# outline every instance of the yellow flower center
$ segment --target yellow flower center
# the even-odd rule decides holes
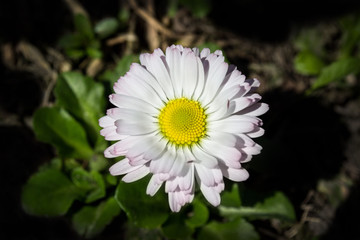
[[[206,115],[204,110],[201,106],[199,102],[185,98],[184,97],[168,101],[166,106],[162,108],[158,117],[159,121],[160,129],[163,135],[171,142],[176,145],[180,146],[191,145],[200,141],[200,139],[206,135]]]

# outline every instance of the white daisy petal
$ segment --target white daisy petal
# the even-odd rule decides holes
[[[154,196],[158,190],[159,190],[163,183],[163,181],[159,180],[159,174],[154,174],[151,178],[148,184],[146,191],[147,194],[151,196]]]
[[[114,126],[115,119],[108,116],[103,116],[105,117],[101,117],[99,120],[99,126],[105,128],[105,127],[109,127]]]
[[[196,168],[195,174],[196,172],[197,176],[201,183],[205,184],[207,186],[214,186],[215,184],[215,180],[211,170],[209,169],[208,169],[200,164],[195,164],[195,170]]]
[[[157,109],[153,106],[147,102],[141,99],[134,97],[121,94],[111,94],[109,97],[110,102],[119,108],[132,109],[137,111],[146,113],[150,115],[155,115],[158,113],[158,109]]]
[[[113,175],[121,175],[126,174],[133,171],[138,169],[143,166],[139,165],[141,166],[134,166],[130,165],[129,160],[130,159],[126,158],[118,162],[111,166],[109,170],[112,176]]]
[[[181,97],[182,91],[182,81],[183,77],[182,76],[183,72],[181,69],[180,63],[181,57],[181,53],[179,49],[174,46],[167,48],[166,53],[166,60],[168,64],[171,82],[173,86],[174,90],[175,97]]]
[[[197,84],[198,76],[198,71],[197,73],[198,68],[197,63],[197,59],[194,53],[193,52],[189,52],[183,57],[184,61],[183,68],[184,75],[183,82],[183,96],[187,98],[191,98],[193,95],[195,88]]]
[[[236,67],[225,62],[222,51],[218,50],[213,53],[205,47],[201,52],[196,48],[191,49],[178,45],[173,45],[164,52],[158,48],[151,54],[140,54],[140,64],[135,63],[130,66],[130,70],[114,84],[115,94],[109,95],[109,100],[115,107],[108,110],[107,115],[99,119],[100,133],[108,141],[118,141],[104,150],[104,156],[110,158],[124,156],[124,159],[114,164],[109,170],[112,175],[124,175],[122,180],[126,182],[136,181],[150,174],[152,175],[146,189],[147,195],[154,196],[164,183],[170,208],[174,212],[179,212],[184,205],[193,201],[197,183],[206,200],[214,206],[220,205],[220,194],[225,188],[223,177],[237,182],[244,181],[250,176],[241,164],[251,160],[253,155],[259,154],[262,148],[251,139],[263,135],[262,122],[258,117],[268,111],[268,105],[260,102],[261,96],[254,92],[261,83],[256,79],[247,79]]]
[[[221,198],[220,200],[220,195],[216,188],[217,187],[209,187],[203,184],[200,184],[200,189],[205,198],[206,198],[208,202],[214,206],[218,206],[220,204]]]
[[[199,162],[206,167],[211,168],[217,166],[218,162],[218,160],[214,157],[207,153],[199,147],[197,146],[195,146],[191,148],[191,150],[193,154],[196,159],[196,162]]]
[[[233,181],[238,182],[244,181],[248,179],[249,175],[249,174],[247,170],[242,168],[238,169],[231,168],[227,168],[222,171],[222,172],[225,177]]]
[[[204,139],[202,145],[204,149],[205,150],[210,154],[219,159],[221,159],[226,162],[226,164],[233,167],[237,167],[240,163],[238,162],[241,157],[241,152],[238,150],[234,148],[228,147],[216,142],[211,141],[207,139]],[[213,150],[216,149],[216,151]]]
[[[136,181],[146,176],[150,172],[148,167],[145,165],[144,165],[139,168],[128,173],[122,178],[122,182],[123,181],[128,183]]]

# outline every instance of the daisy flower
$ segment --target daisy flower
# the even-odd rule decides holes
[[[223,177],[238,182],[245,180],[250,176],[241,164],[251,160],[252,156],[260,153],[261,147],[251,139],[263,135],[262,122],[258,117],[268,110],[268,105],[260,102],[261,96],[253,92],[259,85],[258,79],[246,79],[236,67],[225,62],[222,52],[218,50],[212,53],[206,48],[200,52],[197,48],[191,49],[173,45],[164,52],[158,48],[151,54],[146,53],[139,56],[141,64],[133,63],[129,71],[114,84],[115,93],[109,96],[110,101],[115,107],[108,110],[106,115],[98,121],[102,129],[100,133],[108,141],[118,141],[106,149],[104,153],[105,157],[112,158],[125,155],[124,159],[114,164],[109,170],[112,175],[126,175],[121,179],[126,182],[132,182],[140,179],[149,174],[152,175],[145,192],[153,197],[164,183],[171,211],[177,212],[187,203],[193,201],[196,183],[207,201],[217,207],[221,202],[220,194],[224,189]]]

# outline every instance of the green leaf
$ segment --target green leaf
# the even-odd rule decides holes
[[[189,226],[193,228],[199,227],[203,225],[208,221],[209,217],[209,211],[205,204],[201,201],[195,198],[193,202],[191,204],[193,209],[192,210],[189,214],[188,212],[188,218],[185,219],[185,223]]]
[[[81,35],[77,33],[72,33],[74,34],[69,34],[65,35],[59,39],[58,44],[61,48],[68,49],[74,49],[81,48],[84,44],[84,37]]]
[[[104,157],[102,152],[102,155],[97,154],[92,156],[92,157],[89,162],[89,166],[91,170],[94,170],[99,172],[109,167],[109,160]]]
[[[81,14],[76,14],[74,20],[75,28],[77,31],[79,33],[87,39],[90,40],[94,38],[94,34],[92,28],[90,20],[85,16]]]
[[[22,194],[22,201],[23,207],[27,213],[38,216],[60,216],[66,213],[74,201],[81,193],[77,187],[60,171],[56,169],[47,169],[33,175],[24,186]]]
[[[197,239],[200,240],[223,240],[234,239],[255,240],[259,240],[260,237],[251,224],[244,219],[240,218],[235,219],[235,220],[223,223],[216,222],[214,221],[202,228]]]
[[[360,71],[360,58],[354,58],[349,58],[341,59],[323,68],[319,76],[313,84],[312,86],[312,90],[314,90],[327,85],[328,84],[332,82],[338,81],[350,74],[358,74]]]
[[[86,48],[86,53],[89,57],[94,58],[102,58],[103,54],[101,50],[97,48],[93,47],[90,47]]]
[[[105,175],[105,179],[107,183],[114,186],[117,185],[117,178],[109,173]]]
[[[129,20],[130,16],[130,12],[129,9],[125,8],[123,8],[118,12],[118,16],[117,16],[119,21],[119,25],[122,27],[124,27],[128,25]]]
[[[91,206],[87,206],[83,207],[80,211],[74,214],[72,220],[74,228],[78,233],[86,238],[90,238],[95,236],[102,232],[105,227],[112,221],[114,217],[120,214],[120,209],[115,199],[110,197],[107,201],[102,201],[99,205],[95,207]]]
[[[313,53],[307,50],[305,50],[298,53],[295,58],[294,63],[295,70],[302,74],[307,75],[315,75],[319,74],[321,70],[324,66],[325,65],[323,61],[317,56]]]
[[[233,184],[231,192],[225,191],[222,196],[221,204],[222,206],[231,207],[241,207],[241,201],[239,193],[238,186],[237,184]]]
[[[101,80],[110,82],[111,85],[115,83],[121,76],[125,75],[125,73],[129,71],[130,65],[135,62],[139,62],[139,57],[140,56],[131,54],[132,55],[127,55],[122,58],[121,59],[116,65],[117,66],[113,69],[115,70],[107,70],[100,78]]]
[[[360,35],[360,18],[358,14],[352,14],[340,19],[340,24],[342,31],[341,43],[340,48],[340,58],[344,58],[349,57],[356,52],[354,50],[358,45],[359,47]]]
[[[107,18],[103,19],[96,24],[94,29],[96,34],[98,34],[100,38],[105,38],[115,33],[117,30],[119,26],[119,23],[117,19],[115,18]]]
[[[166,237],[170,239],[187,239],[191,237],[195,230],[195,228],[203,226],[207,222],[209,217],[209,213],[208,209],[204,203],[195,198],[191,205],[187,205],[180,213],[172,213],[167,220],[162,226],[162,230]]]
[[[322,33],[321,33],[319,25],[314,27],[302,29],[298,34],[294,40],[294,46],[301,51],[309,51],[313,53],[317,56],[323,57],[326,52],[324,48],[325,44],[325,40]]]
[[[170,215],[168,219],[162,226],[162,230],[165,235],[168,239],[187,239],[193,234],[194,230],[194,228],[184,223],[185,216],[178,213],[175,213]]]
[[[83,57],[84,57],[86,52],[84,50],[80,49],[66,49],[66,51],[65,51],[67,56],[73,59],[77,60]]]
[[[72,172],[71,176],[72,180],[77,187],[84,190],[88,192],[85,201],[86,203],[90,203],[95,201],[105,196],[106,192],[105,191],[105,184],[103,178],[101,174],[95,171],[88,172],[82,168],[80,166],[79,168],[75,168]]]
[[[293,207],[291,203],[288,199],[283,193],[279,192],[275,192],[274,195],[267,198],[262,202],[257,203],[252,207],[230,207],[220,206],[219,208],[221,216],[232,217],[239,217],[237,216],[246,217],[251,217],[255,219],[267,219],[276,218],[289,221],[295,221],[295,212]]]
[[[63,107],[84,123],[86,128],[93,143],[95,143],[99,135],[100,128],[98,124],[98,120],[103,114],[105,106],[104,88],[102,84],[95,82],[92,78],[86,77],[80,73],[76,72],[65,72],[59,76],[54,92],[57,100],[57,104]]]
[[[34,115],[33,121],[34,129],[36,136],[39,140],[54,145],[57,149],[60,156],[65,157],[70,157],[86,159],[90,157],[93,153],[93,151],[88,144],[86,137],[86,133],[82,127],[71,115],[62,108],[54,107],[50,108],[46,107],[47,108],[41,108],[36,111]]]
[[[160,191],[154,196],[152,197],[146,194],[146,190],[149,179],[149,177],[145,177],[133,183],[126,183],[122,181],[118,184],[115,195],[115,198],[118,202],[120,206],[126,213],[130,220],[135,224],[140,227],[149,228],[155,228],[160,226],[165,222],[168,217],[169,210],[168,203],[166,196],[164,192]]]

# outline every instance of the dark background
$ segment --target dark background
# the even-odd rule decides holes
[[[346,166],[351,169],[356,168],[360,157],[356,147],[359,142],[359,131],[356,118],[360,108],[359,97],[354,94],[341,101],[328,100],[326,91],[316,97],[307,97],[294,91],[279,87],[265,92],[263,101],[270,104],[270,111],[263,117],[266,134],[258,141],[263,147],[263,153],[249,165],[251,176],[248,185],[264,191],[283,190],[295,205],[298,217],[302,216],[300,206],[310,189],[316,189],[316,184],[319,179],[331,179]],[[0,236],[4,239],[82,239],[72,230],[70,221],[65,218],[39,218],[27,215],[21,208],[20,198],[22,186],[41,164],[51,159],[54,155],[53,149],[48,145],[37,141],[28,123],[35,110],[40,106],[42,91],[39,78],[27,72],[8,69],[2,61],[0,67],[0,115],[2,119],[0,127],[1,151],[1,211]],[[226,30],[258,43],[273,44],[280,44],[287,41],[292,32],[298,28],[332,20],[347,13],[359,11],[360,1],[317,1],[313,0],[277,1],[255,0],[231,1],[214,1],[208,18],[217,28]],[[24,39],[41,49],[55,45],[60,36],[72,29],[72,16],[63,1],[33,0],[0,1],[0,46],[6,43],[15,44]],[[336,211],[334,217],[327,220],[328,228],[322,239],[360,239],[360,225],[357,219],[360,214],[360,194],[358,180],[350,189],[349,196]],[[106,1],[84,0],[79,1],[88,12],[92,20],[96,21],[107,16],[115,16],[122,2],[113,0]],[[121,239],[122,235],[121,219],[116,219],[97,239]],[[157,1],[157,15],[164,14],[166,1]],[[334,105],[341,105],[346,111],[342,115],[334,111]],[[245,65],[249,62],[243,59],[234,59]]]

